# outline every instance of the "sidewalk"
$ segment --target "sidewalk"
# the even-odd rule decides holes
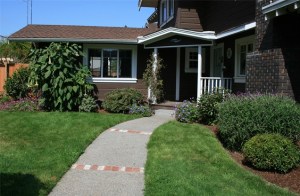
[[[173,119],[171,115],[174,111],[162,110],[157,110],[155,115],[151,117],[138,119],[119,124],[105,131],[89,146],[72,167],[63,177],[49,195],[52,196],[78,195],[83,196],[94,196],[99,195],[104,196],[115,195],[141,196],[143,195],[144,183],[144,166],[146,162],[147,154],[147,144],[154,129],[167,122]]]

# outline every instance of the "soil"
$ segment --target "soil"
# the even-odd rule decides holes
[[[260,176],[269,182],[277,185],[283,188],[285,188],[300,195],[300,165],[298,168],[294,169],[289,172],[285,174],[277,173],[269,171],[265,171],[257,170],[243,163],[244,158],[242,153],[238,152],[233,152],[226,149],[225,149],[231,156],[234,160],[244,168],[255,174]],[[218,132],[218,128],[215,126],[206,126],[217,136]]]

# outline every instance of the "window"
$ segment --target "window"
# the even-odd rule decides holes
[[[188,73],[197,73],[198,71],[198,49],[196,48],[186,48],[185,51],[185,72]],[[206,49],[202,48],[202,73],[206,72],[205,71],[205,50]]]
[[[136,46],[117,46],[109,45],[105,46],[88,44],[84,46],[85,57],[83,63],[87,65],[92,73],[94,83],[95,82],[116,82],[125,81],[131,83],[136,81]]]
[[[173,18],[174,14],[174,0],[161,0],[160,9],[160,24],[161,26],[168,22],[169,20]]]
[[[254,38],[253,36],[249,36],[249,37],[242,38],[235,41],[235,48],[236,52],[235,59],[235,82],[239,83],[243,83],[245,82],[246,68],[246,58],[248,53],[253,52],[254,44]]]

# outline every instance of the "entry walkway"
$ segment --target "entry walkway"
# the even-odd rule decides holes
[[[73,196],[77,195],[84,196],[95,196],[99,195],[104,196],[122,196],[142,196],[144,187],[144,166],[146,162],[147,154],[147,144],[154,129],[167,122],[173,119],[172,113],[175,111],[165,110],[156,110],[155,116],[143,118],[125,122],[117,125],[105,131],[89,146],[72,167],[63,177],[50,194],[50,196],[64,196],[68,195]]]

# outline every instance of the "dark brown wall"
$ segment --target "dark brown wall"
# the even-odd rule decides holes
[[[255,92],[270,93],[279,93],[293,97],[300,103],[300,60],[299,56],[300,52],[300,31],[298,27],[300,26],[300,14],[295,13],[291,13],[265,21],[262,13],[261,8],[270,2],[266,0],[259,0],[257,4],[256,23],[257,21],[256,34],[256,50],[247,57],[247,63],[246,91],[251,93]]]

